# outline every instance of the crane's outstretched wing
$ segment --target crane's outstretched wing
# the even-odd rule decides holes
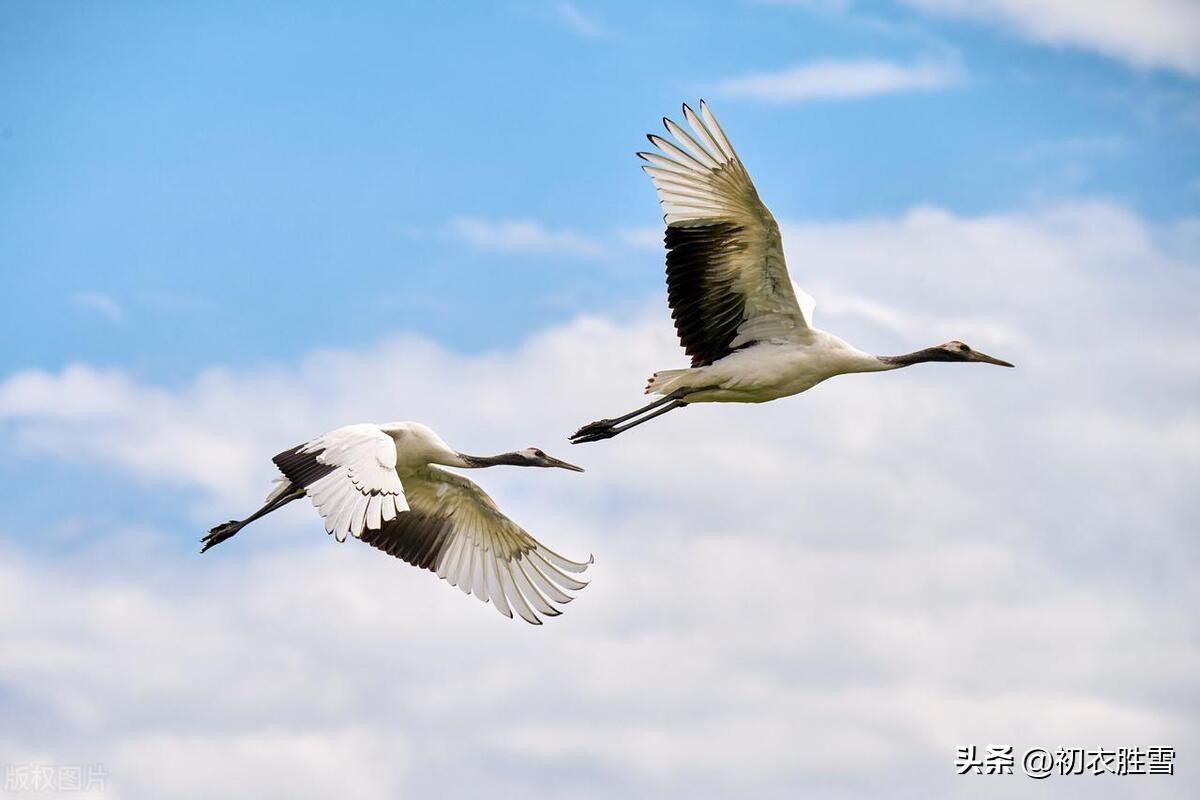
[[[811,323],[812,299],[800,291],[800,303],[786,267],[779,228],[767,207],[762,203],[747,172],[707,105],[701,100],[699,116],[685,104],[682,109],[692,135],[666,117],[664,123],[674,142],[652,134],[647,137],[662,152],[637,154],[648,163],[642,167],[650,175],[665,214],[666,230],[668,297],[678,336],[694,367],[707,365],[752,342],[773,338],[804,339]]]
[[[404,477],[410,509],[375,530],[365,529],[360,538],[374,547],[433,573],[486,603],[490,598],[500,612],[511,618],[514,610],[531,624],[542,624],[538,615],[555,616],[561,613],[552,603],[565,604],[573,598],[566,592],[580,590],[588,584],[571,576],[585,571],[589,563],[572,562],[545,547],[505,516],[481,488],[466,478],[431,465]]]
[[[365,530],[375,530],[408,508],[404,488],[396,471],[397,452],[392,438],[373,424],[355,424],[336,429],[309,442],[278,454],[272,460],[293,486],[303,488],[324,520],[326,530],[343,542],[349,533],[360,537]]]

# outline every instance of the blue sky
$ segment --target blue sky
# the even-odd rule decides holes
[[[110,797],[505,796],[875,797],[894,794],[900,775],[915,798],[963,796],[951,764],[956,744],[1002,742],[1018,747],[1173,745],[1195,754],[1200,631],[1194,622],[1200,371],[1200,9],[1182,0],[1148,0],[1132,16],[1118,5],[1065,0],[1035,11],[1017,0],[600,3],[533,0],[463,4],[307,4],[0,3],[0,388],[0,639],[0,763],[105,763]],[[583,422],[633,406],[650,371],[683,365],[662,294],[661,212],[634,155],[665,113],[707,98],[782,227],[792,277],[818,299],[816,323],[873,352],[900,352],[955,337],[1019,365],[1014,371],[932,367],[845,378],[769,406],[693,408],[610,444],[571,449],[564,436]],[[491,470],[477,478],[517,521],[566,556],[597,555],[593,584],[545,630],[526,629],[355,542],[334,546],[299,502],[200,559],[196,541],[208,526],[251,509],[270,484],[270,454],[345,422],[420,419],[466,452],[536,445],[588,468],[583,476]],[[1189,797],[1197,786],[1183,754],[1177,780],[1097,778],[1095,796]],[[1061,786],[1016,777],[968,785],[973,797],[1057,797]]]
[[[1193,78],[1168,69],[1135,68],[1079,47],[1044,47],[975,21],[919,15],[893,4],[860,4],[840,12],[783,3],[614,3],[591,7],[532,2],[496,2],[464,10],[453,4],[359,4],[335,14],[321,4],[175,4],[7,3],[1,39],[0,162],[0,260],[11,279],[2,310],[3,336],[23,341],[0,356],[0,368],[59,367],[76,359],[132,367],[148,377],[178,379],[200,367],[294,358],[317,346],[360,346],[396,329],[426,332],[465,350],[518,341],[531,331],[584,310],[607,310],[658,288],[657,252],[619,246],[588,260],[570,252],[482,252],[453,234],[455,219],[535,220],[548,229],[599,240],[658,222],[656,203],[631,154],[682,100],[707,97],[729,126],[777,216],[828,219],[893,214],[923,203],[972,214],[1078,195],[1109,197],[1154,220],[1195,213],[1200,204],[1200,107]],[[797,103],[769,102],[718,91],[723,81],[815,62],[869,59],[907,66],[930,62],[954,74],[945,87]]]

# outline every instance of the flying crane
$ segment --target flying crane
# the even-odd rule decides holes
[[[567,593],[587,586],[576,577],[592,562],[573,562],[546,547],[505,516],[476,483],[436,465],[470,469],[504,465],[561,468],[582,473],[583,469],[552,457],[535,447],[491,456],[473,456],[454,451],[432,429],[415,422],[346,425],[279,454],[272,459],[282,474],[261,508],[247,518],[218,525],[203,538],[201,553],[237,534],[245,525],[307,495],[323,519],[326,531],[342,542],[350,535],[415,566],[433,572],[467,594],[492,604],[510,619],[514,610],[529,623],[542,624],[539,615],[555,616],[561,613],[554,604],[565,604],[573,598]]]
[[[706,402],[760,403],[800,393],[837,374],[887,371],[927,362],[987,363],[1011,368],[1013,364],[977,351],[956,340],[902,355],[876,356],[858,349],[836,336],[812,326],[815,300],[794,285],[788,273],[778,224],[758,195],[748,173],[706,103],[701,101],[698,114],[685,104],[682,111],[691,133],[666,117],[663,122],[673,141],[652,134],[647,137],[659,152],[639,152],[664,211],[668,299],[679,340],[692,361],[690,368],[655,371],[644,391],[660,398],[625,415],[584,425],[570,439],[576,444],[610,438],[679,407]]]

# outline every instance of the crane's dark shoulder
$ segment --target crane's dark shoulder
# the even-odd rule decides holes
[[[710,364],[732,352],[731,345],[745,316],[745,297],[736,287],[738,272],[729,262],[746,249],[743,226],[728,222],[717,222],[711,224],[687,226],[678,225],[668,226],[665,233],[668,298],[677,334],[694,367]]]

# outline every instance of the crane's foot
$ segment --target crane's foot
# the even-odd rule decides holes
[[[570,437],[570,441],[574,444],[596,441],[611,438],[616,435],[676,408],[688,405],[682,398],[696,390],[686,387],[677,390],[627,414],[614,419],[602,419],[583,426]]]
[[[201,539],[202,545],[201,553],[205,552],[212,547],[225,541],[237,533],[244,525],[243,521],[232,520],[210,530],[208,534]]]
[[[611,438],[621,432],[610,422],[604,421],[589,424],[582,428],[570,437],[570,443],[577,444],[598,441]],[[608,423],[602,425],[601,422]]]
[[[585,425],[576,431],[571,438],[597,433],[612,429],[618,420],[606,419],[602,419]]]

